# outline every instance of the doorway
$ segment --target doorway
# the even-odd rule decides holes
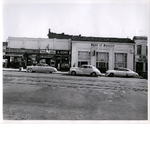
[[[143,62],[136,62],[136,72],[140,75],[142,73],[143,69]]]

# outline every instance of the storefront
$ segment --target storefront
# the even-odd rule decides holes
[[[30,65],[34,65],[36,64],[38,60],[39,50],[35,50],[19,49],[6,49],[6,52],[4,56],[3,56],[6,60],[7,58],[7,67],[10,68],[17,68],[21,67],[26,68],[26,66]]]
[[[65,71],[69,71],[71,64],[71,60],[70,62],[71,56],[71,51],[67,50],[56,50],[55,61],[55,66],[58,70]]]
[[[133,39],[135,43],[135,55],[134,53],[135,57],[135,65],[134,63],[135,67],[135,71],[140,75],[144,73],[147,73],[148,71],[148,58],[147,60],[148,56],[148,52],[147,39],[148,41],[147,37],[143,36],[134,36]]]
[[[55,58],[56,50],[40,50],[39,60],[40,58],[39,62],[41,63],[45,63],[53,67],[55,67]]]
[[[21,66],[25,67],[30,65],[34,65],[38,63],[45,63],[58,69],[58,70],[67,71],[68,71],[71,65],[71,39],[56,39],[36,38],[25,38],[9,37],[8,40],[7,54],[9,58],[7,59],[12,63],[9,63],[9,67],[13,67],[12,66],[17,68]],[[9,55],[13,55],[13,59],[9,57],[12,57]]]
[[[147,66],[148,59],[147,61],[147,56],[137,55],[135,55],[135,60],[136,72],[140,75],[144,72],[148,72],[148,64]]]
[[[40,60],[39,62],[48,64],[49,65],[58,69],[59,70],[64,71],[68,71],[70,67],[70,63],[71,53],[69,50],[40,50]]]

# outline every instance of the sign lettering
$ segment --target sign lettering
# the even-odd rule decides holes
[[[69,55],[69,51],[56,51],[56,54],[61,55]]]

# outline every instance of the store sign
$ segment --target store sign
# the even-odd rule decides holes
[[[40,58],[53,58],[53,55],[40,55]]]
[[[58,50],[57,49],[56,54],[61,55],[69,55],[69,51]]]
[[[140,61],[144,62],[142,61],[146,62],[147,60],[147,56],[140,55],[136,55],[135,59],[136,57],[136,60],[142,62]]]
[[[114,47],[114,45],[103,44],[100,46],[109,47]]]
[[[16,52],[21,53],[21,52],[24,53],[27,51],[24,49],[6,49],[6,52],[14,52],[18,53]]]
[[[10,52],[21,53],[38,53],[39,51],[40,50],[36,50],[28,49],[29,50],[25,49],[6,49],[6,52]]]
[[[27,53],[38,53],[40,51],[38,50],[26,50]]]
[[[45,50],[40,50],[40,53],[51,54],[55,54],[57,52],[55,50],[51,50],[45,49],[47,50],[43,49]]]

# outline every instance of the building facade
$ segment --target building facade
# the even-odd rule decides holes
[[[96,67],[104,74],[107,70],[114,69],[120,67],[128,68],[137,72],[140,74],[142,72],[146,72],[148,67],[147,60],[148,56],[147,37],[135,36],[132,41],[130,38],[118,38],[96,37],[87,37],[79,35],[78,36],[70,35],[62,33],[59,34],[51,32],[49,28],[48,36],[48,40],[47,38],[25,38],[9,37],[8,39],[4,56],[7,60],[7,67],[17,68],[21,66],[25,68],[29,65],[34,65],[40,62],[48,64],[55,67],[59,70],[63,70],[68,71],[72,65],[73,66],[79,67],[84,64],[90,64]]]
[[[84,64],[89,64],[94,66],[99,69],[102,73],[104,73],[109,69],[114,69],[120,67],[124,67],[133,70],[134,66],[133,67],[134,51],[134,43],[131,39],[127,38],[103,38],[83,37],[73,37],[72,40],[72,63],[71,61],[72,66],[75,66],[79,67]]]
[[[139,73],[140,74],[144,72],[147,72],[148,70],[148,50],[147,41],[147,37],[141,36],[135,36],[134,35],[133,40],[135,43],[135,49],[134,58],[135,62],[134,60],[135,71]]]
[[[25,38],[9,37],[8,40],[8,45],[6,49],[6,53],[5,53],[4,57],[8,59],[8,66],[13,68],[17,68],[21,66],[25,68],[26,66],[30,65],[34,65],[40,62],[46,63],[57,68],[59,70],[69,70],[71,63],[71,41],[68,39],[56,39],[36,38]]]

